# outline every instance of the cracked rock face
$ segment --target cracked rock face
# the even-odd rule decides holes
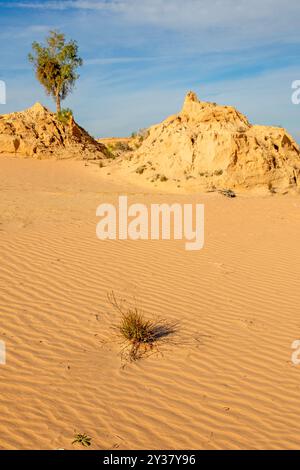
[[[60,159],[66,158],[83,159],[101,159],[107,157],[107,151],[105,146],[95,140],[71,118],[67,124],[64,124],[57,119],[56,114],[50,112],[47,108],[43,107],[40,103],[36,103],[34,106],[24,111],[4,115],[0,115],[0,154],[21,156],[24,157],[47,158],[54,157]]]
[[[200,102],[195,93],[189,92],[186,98],[181,112],[150,128],[148,136],[138,150],[134,152],[131,163],[138,168],[144,167],[143,173],[147,178],[155,180],[155,175],[164,175],[165,178],[180,181],[191,179],[201,187],[208,189],[232,188],[243,189],[251,189],[255,187],[262,187],[272,191],[284,192],[297,188],[300,183],[300,150],[297,144],[284,128],[251,125],[246,117],[231,106],[219,106],[214,103]]]

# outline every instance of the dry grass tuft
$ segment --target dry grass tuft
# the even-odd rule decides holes
[[[176,332],[176,324],[169,324],[163,320],[146,320],[141,310],[137,307],[124,307],[122,303],[117,300],[113,291],[107,295],[109,302],[120,315],[120,322],[116,328],[123,339],[124,346],[123,351],[128,351],[128,356],[131,361],[135,361],[151,351],[156,347],[158,342],[159,341]]]
[[[74,439],[72,443],[73,444],[78,444],[76,443],[83,445],[81,446],[87,447],[91,446],[91,439],[93,439],[86,434],[82,434],[78,433],[79,434],[75,434]]]

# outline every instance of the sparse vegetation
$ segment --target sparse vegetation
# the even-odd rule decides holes
[[[146,139],[149,135],[149,133],[148,129],[144,128],[138,131],[137,136],[140,141],[141,142]]]
[[[115,143],[114,147],[115,151],[123,152],[130,151],[131,149],[127,142],[125,142],[119,141]]]
[[[121,155],[126,152],[130,152],[132,149],[127,142],[123,141],[118,141],[114,142],[107,143],[106,146],[110,154],[110,158],[115,158]]]
[[[79,434],[75,434],[74,439],[72,443],[72,445],[76,444],[76,443],[80,444],[85,447],[89,447],[91,444],[91,440],[92,438],[85,434],[83,434],[77,433]]]
[[[150,181],[154,183],[154,182],[161,181],[159,182],[164,182],[168,181],[168,178],[164,175],[159,174],[155,174],[151,180]]]
[[[140,175],[142,175],[146,169],[147,168],[146,165],[143,165],[141,166],[136,169],[136,173]]]
[[[161,175],[160,177],[160,181],[163,182],[167,182],[168,180],[168,179],[165,175]]]
[[[273,186],[271,182],[268,184],[268,190],[269,190],[271,194],[276,194],[276,190]]]
[[[71,117],[73,117],[73,112],[70,108],[66,108],[57,113],[57,119],[65,125],[67,125],[70,120]]]
[[[157,342],[170,335],[175,333],[176,325],[169,325],[166,321],[158,320],[149,320],[145,318],[143,312],[137,307],[128,306],[126,309],[123,304],[117,300],[114,292],[108,293],[108,299],[110,303],[120,316],[120,321],[116,328],[119,334],[123,340],[124,346],[123,350],[127,350],[130,361],[136,361],[153,349]]]
[[[221,189],[223,190],[219,190],[219,193],[226,197],[231,198],[236,198],[236,194],[233,190],[227,189]]]
[[[131,137],[133,139],[137,138],[141,141],[142,141],[146,138],[147,138],[149,134],[149,130],[146,128],[141,128],[136,132],[132,132]]]
[[[116,156],[113,151],[111,146],[109,145],[106,146],[107,158],[114,160],[116,157]]]
[[[137,132],[133,132],[131,135],[131,139],[135,142],[133,144],[136,149],[137,149],[141,146],[143,142],[149,135],[149,130],[145,128],[146,129],[141,129]]]

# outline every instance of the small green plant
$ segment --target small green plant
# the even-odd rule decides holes
[[[129,143],[125,142],[119,141],[120,142],[116,142],[114,147],[116,151],[122,152],[126,152],[131,150],[131,147],[127,144]]]
[[[144,140],[148,138],[149,134],[149,130],[145,128],[146,129],[141,129],[137,132],[133,132],[131,135],[131,138],[135,141],[134,146],[135,144],[135,148],[139,148],[142,144]]]
[[[171,325],[164,321],[154,320],[147,320],[144,316],[141,310],[137,307],[130,307],[124,308],[122,303],[118,302],[114,293],[115,292],[108,293],[108,300],[114,308],[120,315],[120,321],[116,328],[125,342],[125,349],[129,348],[129,358],[131,361],[135,361],[141,358],[145,354],[153,349],[154,345],[160,340],[176,332],[176,324]]]
[[[92,438],[85,434],[83,434],[77,433],[79,434],[75,434],[74,439],[72,443],[72,445],[76,443],[80,444],[85,447],[89,447],[91,444],[91,440]]]
[[[109,150],[111,154],[112,154],[116,157],[125,152],[127,152],[131,151],[131,147],[129,146],[127,142],[118,141],[120,142],[114,142],[106,145],[107,149]]]
[[[57,119],[62,123],[65,125],[67,125],[70,120],[71,117],[73,117],[73,113],[71,109],[67,108],[63,109],[57,113]]]
[[[114,149],[112,145],[107,145],[106,148],[106,152],[107,158],[114,160],[116,157],[116,155],[114,153]]]

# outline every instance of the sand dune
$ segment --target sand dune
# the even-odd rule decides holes
[[[240,197],[232,201],[216,194],[196,195],[166,195],[158,188],[150,190],[117,180],[95,165],[80,162],[19,160],[12,158],[0,158],[0,208],[0,299],[1,317],[0,338],[7,344],[7,366],[0,366],[0,447],[4,449],[71,448],[74,431],[88,433],[92,438],[92,449],[188,448],[199,449],[285,449],[299,447],[300,431],[298,403],[300,368],[291,364],[291,343],[300,336],[299,314],[300,258],[298,243],[300,224],[300,201],[295,197]],[[95,234],[97,205],[102,202],[115,202],[119,194],[125,193],[135,202],[203,202],[206,207],[206,242],[204,251],[187,253],[179,241],[98,241]],[[113,327],[119,320],[107,301],[106,294],[112,289],[121,297],[131,300],[134,295],[149,317],[156,316],[180,323],[177,335],[160,347],[160,353],[123,367],[118,340]]]

